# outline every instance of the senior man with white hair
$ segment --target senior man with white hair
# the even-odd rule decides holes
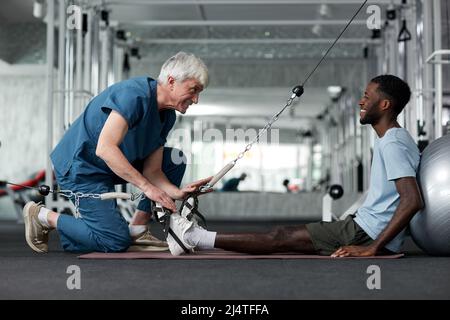
[[[115,200],[101,200],[93,198],[81,198],[79,204],[79,215],[72,216],[53,212],[42,205],[30,201],[24,208],[25,234],[28,245],[36,252],[48,252],[48,233],[55,228],[58,232],[63,249],[72,252],[116,252],[125,251],[132,244],[147,245],[164,249],[168,245],[151,235],[147,225],[151,217],[152,201],[157,202],[172,211],[176,211],[174,200],[181,200],[207,182],[210,178],[200,180],[180,188],[186,165],[181,151],[164,147],[168,133],[174,125],[176,118],[175,111],[184,114],[192,103],[198,103],[200,93],[208,84],[208,71],[204,63],[198,58],[191,54],[180,52],[163,63],[158,80],[147,77],[132,78],[112,85],[91,100],[84,111],[67,131],[52,153],[51,157],[57,181],[61,189],[85,193],[99,193],[114,192],[116,184],[131,183],[143,192],[146,198],[140,202],[129,226],[119,211]]]

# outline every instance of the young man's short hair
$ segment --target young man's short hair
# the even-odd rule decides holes
[[[396,116],[401,113],[403,109],[410,100],[411,92],[409,87],[407,83],[401,79],[393,75],[381,75],[372,79],[371,82],[378,84],[377,91],[381,92],[385,97],[387,99],[391,101]]]

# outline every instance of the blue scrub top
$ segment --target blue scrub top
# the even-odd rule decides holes
[[[119,147],[129,162],[138,169],[150,154],[165,144],[169,132],[175,123],[176,117],[174,110],[165,110],[158,113],[157,102],[157,81],[147,77],[138,77],[123,81],[110,86],[90,101],[85,110],[69,128],[50,156],[56,173],[63,176],[70,170],[80,179],[79,184],[83,180],[90,180],[93,175],[98,179],[116,180],[117,177],[101,158],[97,157],[95,153],[100,133],[111,111],[116,110],[128,123],[128,131]]]

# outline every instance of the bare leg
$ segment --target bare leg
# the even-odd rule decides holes
[[[151,218],[151,214],[140,210],[136,210],[135,214],[134,214],[132,219],[130,223],[132,225],[147,225]]]
[[[57,228],[57,221],[58,219],[60,214],[52,211],[47,214],[47,220],[50,226],[54,228]]]
[[[233,234],[217,234],[214,247],[232,251],[254,254],[262,254],[288,252],[311,253],[316,253],[308,231],[304,225],[300,225],[296,226],[278,227],[267,233],[255,233]]]

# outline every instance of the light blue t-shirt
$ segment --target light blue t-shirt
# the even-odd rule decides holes
[[[69,170],[73,170],[78,183],[83,183],[93,179],[97,181],[104,180],[111,180],[116,183],[123,183],[112,171],[103,160],[96,156],[95,152],[100,133],[111,111],[115,110],[128,122],[128,131],[119,147],[126,158],[136,168],[140,167],[145,159],[153,152],[165,144],[169,132],[175,123],[176,117],[174,110],[166,110],[159,112],[157,104],[157,81],[147,77],[136,77],[117,83],[109,87],[91,100],[85,110],[71,126],[51,154],[51,158],[56,174],[65,175]]]
[[[420,153],[416,144],[408,132],[403,128],[390,128],[382,138],[376,138],[374,146],[369,191],[367,197],[363,205],[358,211],[354,220],[374,241],[386,227],[392,218],[399,204],[400,198],[395,185],[395,180],[404,177],[416,177],[416,173],[420,162]],[[384,247],[394,252],[400,252],[405,236],[405,230],[402,230],[394,239]]]

